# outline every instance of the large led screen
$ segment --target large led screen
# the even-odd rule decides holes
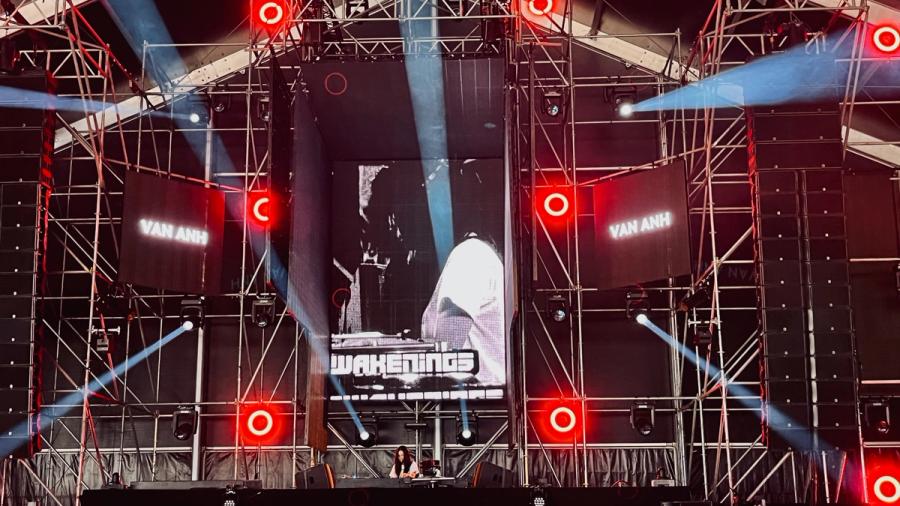
[[[595,235],[596,255],[594,261],[597,286],[602,289],[622,287],[690,273],[690,248],[684,163],[678,161],[668,165],[601,182],[594,187]]]
[[[507,322],[505,300],[504,170],[502,160],[345,162],[335,164],[333,179],[332,243],[333,255],[330,371],[338,381],[330,396],[332,400],[498,399],[503,397],[506,380]]]
[[[224,194],[217,190],[206,188],[198,184],[168,179],[155,175],[131,172],[126,175],[119,277],[121,281],[149,287],[196,294],[214,294],[220,291],[224,222]]]

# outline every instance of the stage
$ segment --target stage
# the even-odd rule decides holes
[[[365,487],[309,490],[281,489],[260,490],[240,489],[228,491],[224,488],[180,490],[88,490],[82,495],[83,506],[156,506],[160,505],[173,506],[183,505],[198,506],[273,506],[281,504],[307,504],[337,506],[366,506],[403,504],[437,506],[445,505],[486,506],[513,505],[571,505],[592,504],[615,505],[652,505],[689,500],[688,489],[681,487],[659,487],[645,488],[625,487],[591,488],[433,488],[424,487],[379,488]]]

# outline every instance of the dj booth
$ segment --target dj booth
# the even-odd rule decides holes
[[[82,505],[87,506],[275,506],[283,505],[360,506],[392,505],[451,506],[540,506],[596,504],[609,505],[656,505],[686,501],[689,497],[688,489],[681,487],[650,487],[646,488],[624,487],[596,488],[471,488],[419,486],[413,483],[403,483],[397,480],[384,480],[377,484],[370,480],[364,480],[352,487],[345,479],[343,487],[330,489],[251,489],[247,488],[131,489],[115,489],[87,490],[82,497]]]

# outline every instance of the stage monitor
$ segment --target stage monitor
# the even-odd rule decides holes
[[[217,190],[206,188],[199,184],[170,179],[150,174],[131,172],[126,175],[119,277],[121,281],[148,287],[195,294],[214,294],[220,291],[224,220],[224,194]]]
[[[677,161],[672,164],[600,182],[594,187],[595,237],[596,250],[590,261],[595,265],[597,286],[601,289],[622,287],[691,273],[690,248],[685,172],[683,162]]]
[[[332,390],[331,400],[377,401],[503,398],[506,376],[508,266],[505,257],[507,219],[504,210],[505,175],[502,159],[467,160],[342,162],[335,165],[333,179],[332,244],[333,254],[330,370],[340,385]]]

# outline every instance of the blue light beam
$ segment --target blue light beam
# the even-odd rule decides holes
[[[189,321],[185,323],[157,341],[123,361],[94,380],[88,386],[89,392],[95,392],[111,383],[114,379],[119,377],[134,366],[141,362],[183,333],[192,329],[193,325]],[[84,392],[83,387],[57,400],[56,404],[63,407],[57,408],[42,409],[39,416],[39,431],[44,431],[58,418],[70,412],[75,404],[83,402]],[[0,444],[0,455],[4,457],[10,456],[25,440],[13,441]],[[22,431],[27,428],[28,422],[24,422],[12,430],[14,433]]]
[[[439,46],[430,42],[437,37],[437,24],[430,19],[414,19],[433,16],[431,0],[412,0],[409,6],[412,17],[400,23],[404,44],[404,58],[422,164],[434,242],[440,270],[444,266],[454,243],[454,236],[448,152],[442,52]]]
[[[686,358],[703,369],[708,370],[713,377],[723,374],[721,370],[698,355],[693,351],[656,325],[645,314],[641,314],[636,317],[636,321],[650,330]],[[749,408],[762,419],[762,411],[756,412],[757,405],[747,397],[759,397],[745,386],[728,382],[726,377],[726,388],[736,393],[738,397],[732,399]],[[797,450],[812,450],[808,431],[805,437],[800,437],[797,433],[776,430],[780,436]],[[771,419],[773,414],[780,419],[788,422],[793,427],[803,427],[769,404],[767,408]],[[722,395],[727,393],[723,390]]]
[[[847,65],[836,61],[844,56],[842,52],[817,54],[809,52],[805,45],[800,45],[778,54],[764,57],[661,95],[645,100],[634,105],[634,112],[686,109],[721,108],[815,102],[823,100],[836,101],[843,88],[847,73]]]
[[[0,86],[0,107],[14,109],[48,110],[55,111],[101,113],[115,104],[99,101],[73,97],[65,97],[37,91],[12,87]],[[157,117],[169,117],[171,113],[153,110],[147,113]],[[181,114],[175,114],[185,119],[189,119],[187,115]]]

